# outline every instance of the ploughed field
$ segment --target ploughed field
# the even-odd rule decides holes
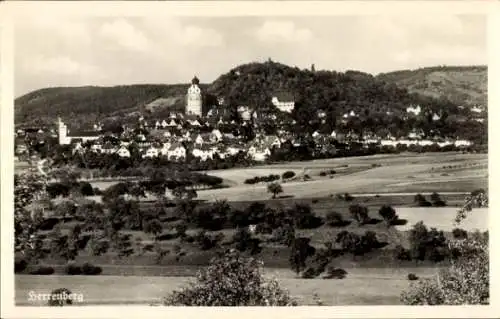
[[[487,154],[432,153],[432,154],[386,155],[346,158],[341,158],[261,166],[254,168],[241,168],[217,171],[208,171],[207,174],[220,177],[231,182],[233,186],[228,188],[198,191],[198,199],[209,200],[225,198],[230,201],[253,200],[269,198],[266,183],[250,185],[244,183],[245,179],[272,174],[281,175],[286,171],[294,171],[298,178],[282,182],[285,195],[297,198],[322,197],[337,193],[347,192],[355,194],[366,193],[389,193],[448,192],[469,192],[478,188],[486,188],[488,179]],[[320,176],[320,172],[326,172],[333,169],[336,173],[332,175]],[[301,177],[307,173],[311,179],[305,182]]]
[[[300,305],[316,305],[318,297],[324,305],[399,305],[399,294],[410,285],[406,277],[410,273],[414,273],[421,278],[433,276],[437,272],[436,268],[421,268],[374,269],[370,268],[360,269],[346,269],[348,273],[347,277],[341,280],[331,279],[302,279],[296,278],[294,273],[287,269],[279,269],[265,270],[265,276],[276,278],[282,287],[288,290]],[[112,304],[160,304],[163,297],[175,290],[183,287],[195,278],[190,276],[141,277],[137,276],[63,276],[53,275],[49,276],[15,275],[15,282],[16,289],[15,298],[16,306],[42,305],[47,302],[40,301],[36,302],[28,300],[30,291],[38,293],[50,293],[53,289],[64,287],[75,293],[83,294],[83,305]]]

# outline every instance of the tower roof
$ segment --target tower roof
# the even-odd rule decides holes
[[[191,82],[193,84],[197,85],[201,82],[199,80],[195,75]]]

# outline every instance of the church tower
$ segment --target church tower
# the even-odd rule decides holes
[[[58,132],[59,144],[61,145],[70,144],[70,140],[67,136],[68,131],[67,126],[67,125],[63,123],[60,117],[58,117]]]
[[[201,90],[199,87],[199,79],[195,76],[192,80],[190,86],[186,95],[186,108],[185,113],[188,114],[200,116],[202,115],[202,95]]]

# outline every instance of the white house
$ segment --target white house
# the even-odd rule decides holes
[[[412,106],[407,107],[406,112],[409,113],[413,113],[415,115],[419,115],[421,112],[421,108],[418,104],[416,107]]]
[[[482,113],[483,110],[480,108],[476,106],[475,106],[471,108],[471,111],[475,113]]]
[[[99,143],[94,143],[93,145],[92,143],[91,149],[92,151],[97,152],[101,152],[102,150],[102,145]]]
[[[223,138],[223,134],[219,131],[221,130],[215,129],[211,131],[211,133],[215,141],[221,141]]]
[[[456,140],[454,143],[454,145],[458,147],[463,146],[469,146],[473,144],[470,141],[466,140]]]
[[[190,125],[197,127],[200,127],[201,126],[200,122],[196,119],[194,120],[189,120]]]
[[[249,148],[248,153],[251,156],[253,160],[258,161],[263,161],[267,159],[271,154],[270,149],[265,147],[259,147],[253,146]]]
[[[169,149],[168,156],[169,159],[173,158],[177,158],[177,159],[186,157],[186,150],[184,146],[181,144],[179,143],[175,143],[171,145]]]
[[[125,158],[129,158],[131,155],[129,150],[124,146],[122,146],[117,152],[118,156]]]
[[[143,158],[153,158],[158,157],[159,153],[158,149],[154,147],[149,147],[146,151],[146,152],[143,156]]]
[[[277,107],[280,111],[290,113],[292,112],[295,106],[295,100],[294,96],[290,93],[286,92],[279,92],[275,94],[274,94],[271,100],[272,104]]]
[[[211,148],[201,145],[196,145],[193,150],[192,153],[193,156],[199,158],[203,161],[205,161],[208,159],[212,159],[213,157],[214,152]]]

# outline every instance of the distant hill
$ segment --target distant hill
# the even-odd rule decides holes
[[[223,97],[229,106],[246,105],[263,110],[275,110],[270,98],[275,94],[290,93],[294,95],[296,103],[296,112],[301,114],[299,118],[315,118],[317,109],[324,109],[332,122],[344,113],[352,110],[367,117],[374,113],[384,114],[389,111],[396,114],[404,112],[408,104],[422,104],[430,113],[445,109],[450,114],[457,112],[457,104],[476,103],[486,101],[486,67],[446,67],[428,68],[412,71],[400,71],[374,76],[370,74],[356,71],[339,72],[331,71],[317,71],[292,67],[269,60],[264,63],[248,63],[236,67],[218,77],[213,83],[201,85],[211,102],[205,104],[216,104],[214,97]],[[29,93],[15,100],[15,123],[39,121],[50,123],[58,116],[81,122],[127,115],[147,110],[159,114],[173,110],[183,110],[185,94],[189,84],[166,85],[162,84],[144,84],[110,87],[68,87],[46,88]]]
[[[483,105],[487,105],[487,66],[440,66],[438,67],[431,67],[414,70],[404,70],[381,74],[376,77],[382,80],[395,83],[400,87],[412,92],[435,98],[444,97],[457,104],[470,106],[478,104]]]
[[[125,86],[103,87],[88,86],[84,87],[59,87],[37,90],[15,99],[15,119],[16,123],[31,121],[35,119],[53,119],[58,116],[66,117],[75,119],[84,117],[91,120],[98,117],[117,116],[146,109],[155,109],[167,107],[176,110],[183,108],[185,93],[189,84],[161,85],[142,84]],[[167,103],[154,103],[165,97],[169,98]]]

